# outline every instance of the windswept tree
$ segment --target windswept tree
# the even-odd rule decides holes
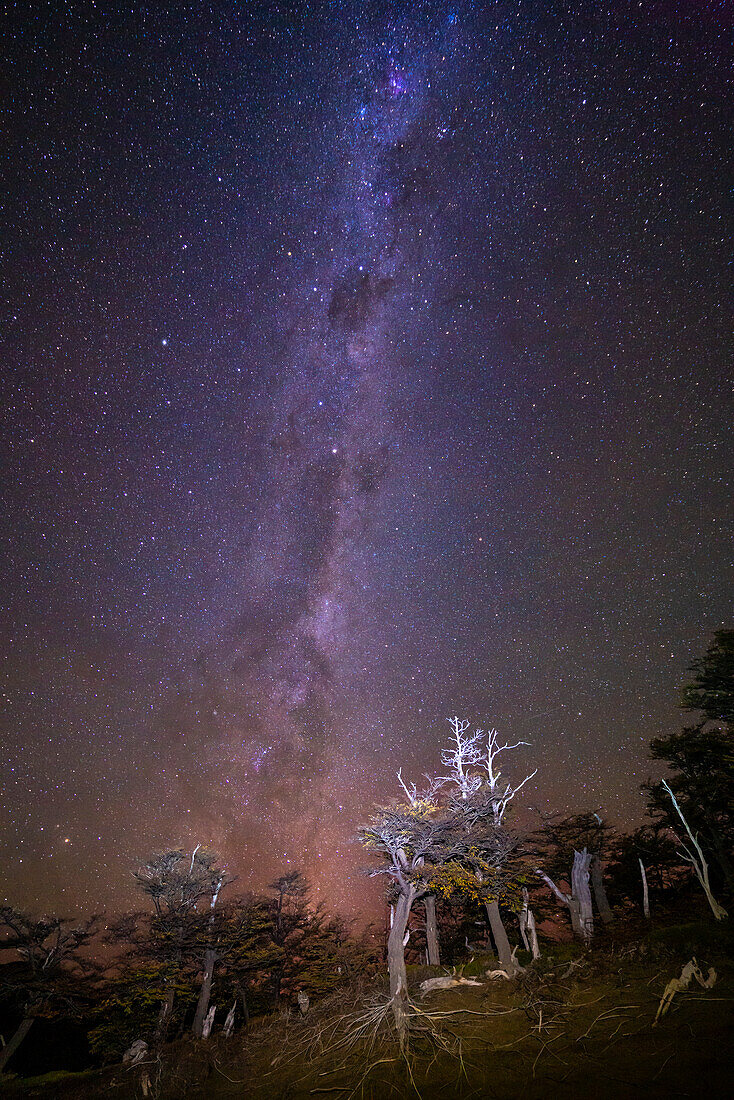
[[[663,821],[677,835],[681,827],[680,811],[711,867],[713,887],[729,893],[734,892],[734,864],[731,857],[734,846],[734,629],[717,631],[704,656],[689,666],[694,678],[679,692],[683,710],[698,713],[698,720],[681,731],[652,740],[650,755],[654,760],[664,762],[671,771],[667,779],[673,797],[665,789],[661,781],[650,781],[643,786],[648,796],[648,812],[654,821]]]
[[[232,880],[220,865],[217,854],[198,844],[191,853],[182,848],[170,849],[153,857],[133,873],[141,890],[152,900],[155,912],[151,927],[152,933],[158,940],[165,954],[167,991],[161,1005],[156,1033],[157,1042],[164,1041],[175,1003],[176,981],[184,967],[189,961],[197,961],[203,973],[195,1020],[206,1019],[217,950],[211,940],[214,911],[222,888]],[[206,916],[202,929],[202,908]],[[203,1022],[194,1026],[203,1030]]]
[[[386,875],[391,881],[395,894],[391,926],[388,937],[387,954],[391,999],[396,1027],[402,1041],[407,1025],[405,1006],[408,996],[405,948],[408,937],[408,923],[413,903],[431,890],[426,881],[432,870],[451,858],[451,837],[452,823],[431,799],[414,795],[413,800],[376,810],[368,824],[359,829],[359,838],[365,847],[380,858],[381,865],[369,871],[371,876]]]
[[[512,952],[500,909],[501,902],[510,903],[516,910],[521,908],[517,875],[510,872],[510,858],[517,844],[506,828],[506,817],[510,804],[519,792],[536,774],[537,768],[516,785],[503,777],[500,758],[506,752],[528,744],[522,741],[501,743],[497,730],[471,729],[470,721],[454,716],[449,721],[452,735],[448,745],[441,752],[442,765],[447,769],[446,774],[433,778],[432,789],[450,791],[450,804],[456,826],[464,835],[467,854],[465,858],[482,889],[481,893],[501,966],[509,976],[514,976],[519,969]]]
[[[98,929],[99,920],[96,916],[78,923],[56,917],[35,918],[22,910],[4,904],[0,909],[0,951],[11,952],[15,959],[4,967],[0,995],[20,1015],[20,1021],[14,1033],[0,1052],[0,1074],[4,1072],[9,1062],[28,1034],[38,1016],[73,1010],[79,998],[81,979],[89,977],[94,971],[94,965],[81,953]]]

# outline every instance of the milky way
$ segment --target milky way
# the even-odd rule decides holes
[[[41,905],[130,904],[132,863],[163,843],[207,841],[219,846],[244,885],[260,886],[286,866],[301,866],[338,904],[368,893],[351,839],[372,802],[392,795],[398,766],[416,777],[437,762],[447,714],[461,713],[532,743],[538,771],[527,804],[602,812],[623,823],[639,813],[648,739],[678,721],[674,690],[713,630],[727,622],[728,428],[725,191],[730,139],[722,106],[731,92],[724,54],[732,27],[722,4],[651,4],[351,3],[124,10],[111,7],[11,19],[5,94],[7,200],[0,225],[6,253],[3,545],[8,569],[0,623],[6,670],[2,791],[9,824],[3,852],[10,899]]]

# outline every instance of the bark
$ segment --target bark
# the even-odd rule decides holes
[[[593,937],[593,915],[591,894],[589,881],[590,875],[591,854],[585,848],[580,851],[574,851],[574,857],[572,869],[572,896],[578,902],[580,930],[581,936],[586,943],[590,942]]]
[[[208,1013],[211,994],[214,968],[217,957],[216,952],[211,948],[206,948],[204,958],[204,973],[193,1024],[193,1033],[196,1038],[203,1038],[205,1021]]]
[[[212,1030],[214,1018],[216,1011],[216,1005],[212,1005],[209,1009],[204,1020],[202,1031],[202,1039],[208,1039]]]
[[[516,961],[513,957],[506,931],[502,919],[497,901],[486,901],[485,905],[501,968],[511,977],[515,977],[519,969]]]
[[[158,1018],[155,1035],[155,1045],[158,1046],[165,1041],[170,1021],[173,1011],[175,996],[175,990],[171,988],[165,998],[161,1005]]]
[[[525,948],[532,953],[533,961],[541,957],[538,943],[536,926],[533,912],[529,905],[529,895],[527,889],[523,889],[523,906],[519,916],[520,930]]]
[[[646,919],[650,920],[649,892],[646,872],[644,864],[641,858],[638,857],[640,867],[643,892],[643,912]]]
[[[440,965],[440,951],[437,931],[436,908],[436,901],[435,897],[431,895],[427,895],[424,900],[426,930],[427,960],[429,965]]]
[[[5,1071],[5,1067],[26,1037],[31,1029],[35,1020],[34,1016],[25,1016],[14,1033],[10,1040],[0,1052],[0,1075]]]
[[[234,1028],[236,1009],[236,998],[227,1015],[223,1028],[223,1033],[226,1038],[230,1037]]]
[[[247,1001],[246,992],[244,988],[239,989],[242,1004],[243,1014],[243,1024],[246,1028],[249,1023],[250,1018],[249,1007]]]
[[[394,907],[393,919],[387,942],[387,957],[390,987],[390,994],[396,1027],[401,1044],[404,1042],[407,1026],[405,1007],[408,998],[407,985],[407,974],[405,962],[405,935],[412,906],[416,893],[410,886],[407,893],[401,893]]]
[[[594,898],[600,917],[605,924],[612,922],[614,918],[607,896],[603,878],[603,869],[599,855],[595,853],[591,859],[591,880]]]

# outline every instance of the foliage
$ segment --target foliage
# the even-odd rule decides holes
[[[682,708],[691,711],[702,711],[705,720],[724,724],[730,731],[734,721],[734,629],[724,629],[716,632],[704,656],[691,664],[690,669],[695,675],[692,681],[681,689],[680,695]]]
[[[699,840],[707,858],[711,861],[714,880],[734,890],[734,870],[731,854],[734,849],[734,743],[732,739],[732,722],[734,718],[734,630],[717,631],[704,657],[692,664],[691,669],[695,674],[693,681],[682,689],[681,696],[683,708],[703,711],[702,721],[683,730],[652,740],[650,752],[652,759],[666,763],[673,773],[667,780],[692,831],[699,834]],[[676,835],[681,822],[660,781],[649,781],[642,786],[648,797],[648,812],[654,821],[663,822]]]
[[[196,1000],[196,993],[191,978],[183,978],[180,972],[163,963],[152,962],[147,965],[130,968],[108,980],[103,996],[95,1011],[89,1036],[90,1050],[104,1062],[116,1062],[134,1040],[142,1038],[150,1042],[154,1034],[161,1004],[172,987],[175,991],[177,1010],[180,1016]]]

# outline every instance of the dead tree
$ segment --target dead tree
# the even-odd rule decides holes
[[[676,798],[667,782],[662,779],[662,785],[668,793],[688,835],[690,841],[690,845],[680,841],[682,851],[679,853],[684,860],[690,862],[703,889],[713,914],[716,920],[724,920],[728,915],[727,911],[718,903],[712,892],[709,879],[709,869],[696,835],[693,834],[684,816]]]
[[[593,939],[593,914],[589,882],[590,872],[591,856],[585,848],[580,852],[575,850],[571,874],[571,890],[570,894],[561,890],[545,871],[536,867],[536,872],[557,897],[569,910],[573,934],[588,944]]]
[[[533,960],[538,960],[541,956],[538,941],[535,919],[533,911],[529,904],[529,893],[527,888],[523,888],[523,905],[521,910],[519,919],[521,936],[526,950],[531,952]]]
[[[541,828],[534,833],[537,862],[535,869],[561,902],[568,907],[574,934],[588,943],[593,936],[594,925],[592,899],[603,922],[608,923],[614,919],[607,897],[603,876],[603,860],[607,857],[614,834],[597,813],[584,813],[562,818],[552,815],[544,816]],[[570,895],[556,885],[561,880],[571,883]]]
[[[643,913],[645,918],[649,920],[650,916],[649,893],[646,869],[641,857],[638,857],[642,882],[643,896]]]
[[[192,1028],[195,1038],[206,1038],[210,1032],[213,1021],[213,1013],[207,1032],[206,1025],[208,1017],[214,970],[218,955],[214,941],[215,909],[222,888],[234,880],[224,869],[217,867],[217,857],[210,853],[212,861],[210,869],[211,875],[210,883],[211,893],[210,910],[207,925],[202,982]]]

